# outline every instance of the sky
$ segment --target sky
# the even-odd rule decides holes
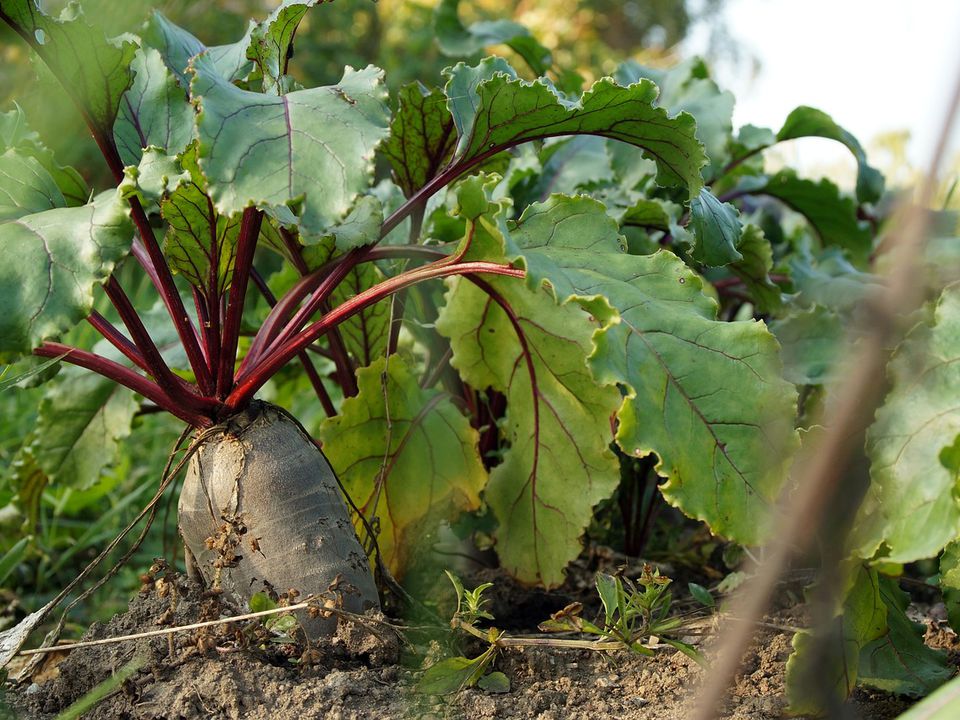
[[[927,167],[945,115],[947,102],[960,70],[960,0],[727,0],[723,15],[729,31],[744,56],[739,64],[719,61],[713,70],[717,81],[736,95],[735,126],[747,123],[778,129],[791,109],[801,103],[823,109],[866,144],[883,131],[910,129],[912,139],[907,151],[911,161],[920,167]],[[794,162],[805,164],[828,163],[842,151],[821,140],[796,142]],[[684,54],[703,50],[705,33],[702,28],[689,39]],[[759,70],[755,73],[749,55],[759,60]],[[951,148],[956,152],[959,133],[954,132]]]

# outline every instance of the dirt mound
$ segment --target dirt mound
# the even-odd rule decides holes
[[[495,665],[511,679],[511,691],[497,695],[471,689],[449,697],[419,695],[414,688],[419,672],[396,663],[396,652],[362,627],[346,623],[334,639],[308,653],[295,645],[276,641],[260,622],[238,623],[121,643],[82,648],[70,652],[45,680],[7,695],[20,717],[41,720],[53,716],[132,661],[140,663],[138,669],[85,717],[97,719],[193,719],[268,720],[336,718],[562,718],[592,720],[599,716],[649,720],[672,720],[684,716],[689,693],[704,671],[684,654],[665,647],[652,658],[553,648],[505,649]],[[790,633],[786,626],[797,621],[797,611],[780,612],[759,634],[724,716],[740,720],[762,720],[782,717],[786,703],[783,692],[784,664],[790,652]],[[225,611],[220,600],[177,576],[157,582],[132,600],[128,611],[88,630],[86,641],[218,618]],[[895,718],[908,703],[884,695],[860,693],[854,700],[863,718]]]

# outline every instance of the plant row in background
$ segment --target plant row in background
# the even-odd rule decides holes
[[[523,582],[557,586],[598,506],[635,473],[655,474],[665,500],[733,544],[763,545],[773,504],[789,481],[791,462],[831,394],[844,332],[855,325],[883,264],[884,183],[856,140],[822,111],[799,106],[778,130],[732,124],[733,101],[697,59],[661,71],[630,62],[589,87],[561,68],[527,29],[513,23],[460,24],[455,1],[440,4],[437,29],[440,48],[457,56],[505,43],[525,65],[518,70],[499,57],[459,63],[388,98],[379,69],[346,69],[338,85],[304,88],[286,72],[296,25],[316,0],[287,1],[233,44],[210,47],[156,13],[138,34],[107,40],[72,6],[58,19],[41,14],[30,0],[1,0],[0,12],[74,97],[114,176],[117,187],[96,193],[75,171],[59,166],[18,107],[0,117],[0,238],[11,259],[0,268],[0,350],[11,378],[46,380],[34,430],[19,447],[7,437],[2,522],[36,533],[40,496],[102,487],[113,457],[139,441],[138,413],[162,410],[203,431],[248,410],[255,396],[288,407],[318,442],[365,521],[354,518],[361,538],[399,580],[423,564],[439,526],[482,527],[503,568]],[[889,395],[868,437],[871,483],[849,547],[849,578],[835,678],[841,697],[860,684],[920,695],[950,676],[944,658],[925,647],[895,578],[905,562],[941,557],[940,582],[949,601],[960,596],[960,507],[957,496],[960,378],[956,366],[960,295],[950,283],[956,217],[939,212],[928,256],[930,306],[891,363]],[[855,193],[765,164],[765,150],[802,136],[827,138],[847,146],[858,168]],[[801,678],[808,635],[799,634],[790,673]],[[34,402],[39,389],[5,392],[4,403]],[[20,358],[31,352],[76,370]],[[803,690],[794,690],[794,708],[805,711]]]

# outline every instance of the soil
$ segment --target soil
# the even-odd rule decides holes
[[[336,718],[501,718],[674,720],[686,716],[689,694],[704,672],[695,662],[668,646],[657,647],[654,657],[554,648],[504,649],[495,664],[510,680],[511,691],[494,695],[474,688],[444,697],[419,695],[414,688],[422,671],[399,661],[398,648],[387,633],[370,634],[363,626],[341,622],[337,635],[306,654],[297,645],[270,642],[271,635],[254,621],[250,626],[234,625],[74,650],[57,659],[51,658],[31,682],[6,695],[20,719],[41,720],[51,718],[136,657],[143,664],[131,677],[84,717],[99,719],[192,719],[269,720]],[[739,720],[764,720],[785,717],[784,664],[790,653],[791,627],[803,623],[803,610],[786,593],[783,605],[769,616],[757,637],[721,717]],[[132,599],[128,611],[89,629],[84,639],[111,637],[219,617],[225,610],[219,598],[206,596],[199,587],[172,573]],[[530,593],[500,578],[493,612],[533,603],[529,610],[543,619],[566,600],[582,595],[589,581],[572,579],[560,594]],[[897,717],[911,702],[881,693],[858,691],[851,703],[856,717],[880,720]],[[926,612],[931,643],[956,649],[956,637],[939,619]],[[715,620],[703,614],[694,624],[702,634],[683,638],[694,643],[711,635]],[[437,641],[424,640],[436,658],[440,650]],[[482,645],[464,648],[479,655]]]

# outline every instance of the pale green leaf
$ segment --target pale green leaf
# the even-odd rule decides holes
[[[194,110],[188,99],[186,90],[166,66],[160,54],[156,49],[146,47],[137,51],[131,66],[135,74],[133,85],[122,97],[118,116],[113,129],[113,135],[122,161],[126,166],[139,165],[144,149],[151,146],[162,149],[167,155],[174,156],[182,152],[193,138]]]
[[[128,209],[116,191],[100,194],[91,204],[77,208],[58,208],[0,223],[0,243],[9,257],[17,260],[0,265],[0,298],[6,310],[0,317],[0,360],[25,353],[67,330],[87,316],[92,306],[94,287],[107,278],[116,264],[130,248],[133,232],[127,217]]]
[[[36,159],[19,151],[11,149],[0,155],[0,222],[66,205],[66,201],[56,183],[50,175]]]
[[[943,547],[960,535],[960,510],[957,472],[941,463],[940,454],[960,433],[960,343],[960,288],[953,286],[943,292],[936,306],[931,323],[917,326],[903,342],[888,367],[891,388],[867,435],[867,451],[871,464],[871,484],[854,533],[854,546],[861,557],[869,559],[883,546],[885,561],[903,563],[936,556]]]
[[[272,96],[245,91],[220,78],[205,62],[196,62],[191,92],[200,109],[198,119],[200,166],[209,183],[208,190],[220,214],[231,215],[252,205],[280,207],[297,204],[300,208],[301,232],[316,236],[345,217],[360,193],[368,187],[373,173],[373,151],[386,134],[387,119],[381,71],[371,66],[358,72],[348,67],[340,84]]]
[[[452,520],[463,511],[477,508],[486,477],[477,449],[478,435],[443,391],[420,388],[415,371],[400,355],[391,355],[388,361],[382,357],[357,372],[358,395],[344,401],[339,415],[326,421],[318,433],[329,461],[358,507],[372,521],[377,517],[380,530],[378,542],[383,559],[398,577],[410,565],[417,547],[440,519]]]

